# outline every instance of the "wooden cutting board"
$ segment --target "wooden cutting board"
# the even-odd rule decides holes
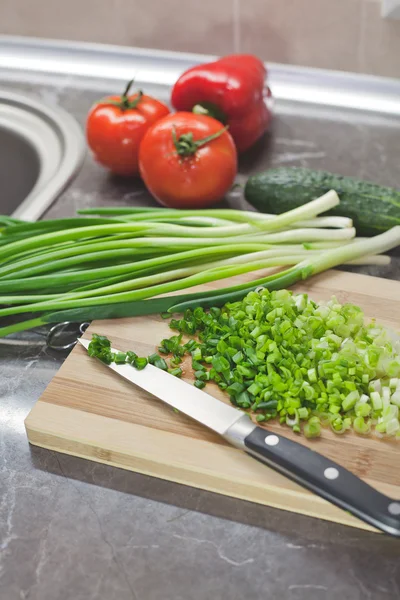
[[[83,347],[77,345],[25,420],[28,438],[31,444],[223,494],[358,527],[369,528],[360,521],[300,487],[229,445],[215,434],[181,414],[177,414],[163,403],[120,378],[105,366],[88,357]],[[319,440],[309,440],[291,433],[288,428],[271,423],[268,428],[307,445],[333,459],[393,498],[400,498],[400,442],[360,437],[352,433],[339,437],[325,429]],[[400,326],[400,282],[337,271],[330,271],[294,287],[295,291],[307,291],[314,300],[327,300],[335,293],[340,302],[352,302],[362,307],[368,317],[373,317],[397,330]],[[162,338],[172,334],[166,321],[157,316],[94,322],[85,335],[95,332],[107,335],[114,346],[122,350],[132,349],[143,355],[151,354]],[[222,400],[227,401],[219,388],[209,386],[209,392]],[[235,281],[250,280],[249,276],[242,276]],[[208,289],[219,284],[208,284]]]

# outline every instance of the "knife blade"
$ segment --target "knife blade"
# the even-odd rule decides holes
[[[242,411],[226,404],[165,371],[148,364],[143,370],[138,370],[128,364],[109,364],[101,363],[122,377],[155,396],[169,405],[216,432],[233,445],[311,491],[373,526],[389,534],[400,537],[400,502],[387,497],[340,465],[311,449],[256,424]],[[91,341],[81,338],[77,341],[87,349]],[[110,348],[113,353],[121,352],[114,348]]]

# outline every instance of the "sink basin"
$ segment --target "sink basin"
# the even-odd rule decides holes
[[[12,215],[28,196],[34,187],[40,175],[40,160],[35,148],[29,141],[29,140],[16,132],[4,127],[0,129],[0,179],[2,187],[2,193],[0,203],[1,214]]]
[[[74,118],[58,107],[50,106],[29,97],[0,90],[0,187],[2,192],[0,198],[0,213],[22,219],[34,221],[38,219],[74,178],[79,171],[85,157],[85,141],[80,128]]]

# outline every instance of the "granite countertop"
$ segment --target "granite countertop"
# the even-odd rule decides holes
[[[229,498],[29,446],[24,429],[24,419],[67,355],[46,350],[43,335],[31,332],[0,341],[0,599],[5,600],[278,600],[387,600],[400,598],[400,542],[387,536],[375,534]],[[303,165],[369,178],[399,187],[400,183],[398,172],[399,132],[387,122],[364,122],[348,113],[331,111],[329,115],[294,114],[283,105],[279,105],[272,135],[241,163],[242,175],[272,164]],[[109,176],[87,157],[83,170],[74,183],[48,212],[49,217],[72,215],[77,208],[100,205],[153,204],[140,183],[124,182]],[[75,88],[73,80],[58,87],[1,82],[8,89],[27,91],[44,100],[62,105],[82,123],[92,101],[110,90],[92,91]],[[399,256],[395,256],[391,267],[363,269],[372,274],[398,279],[400,275]],[[243,204],[239,194],[230,201],[239,206]]]

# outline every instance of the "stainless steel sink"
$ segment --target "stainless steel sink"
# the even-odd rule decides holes
[[[85,141],[80,128],[75,119],[62,109],[50,106],[26,96],[0,90],[0,213],[27,220],[37,220],[49,206],[61,193],[77,174],[83,162],[85,151]]]

